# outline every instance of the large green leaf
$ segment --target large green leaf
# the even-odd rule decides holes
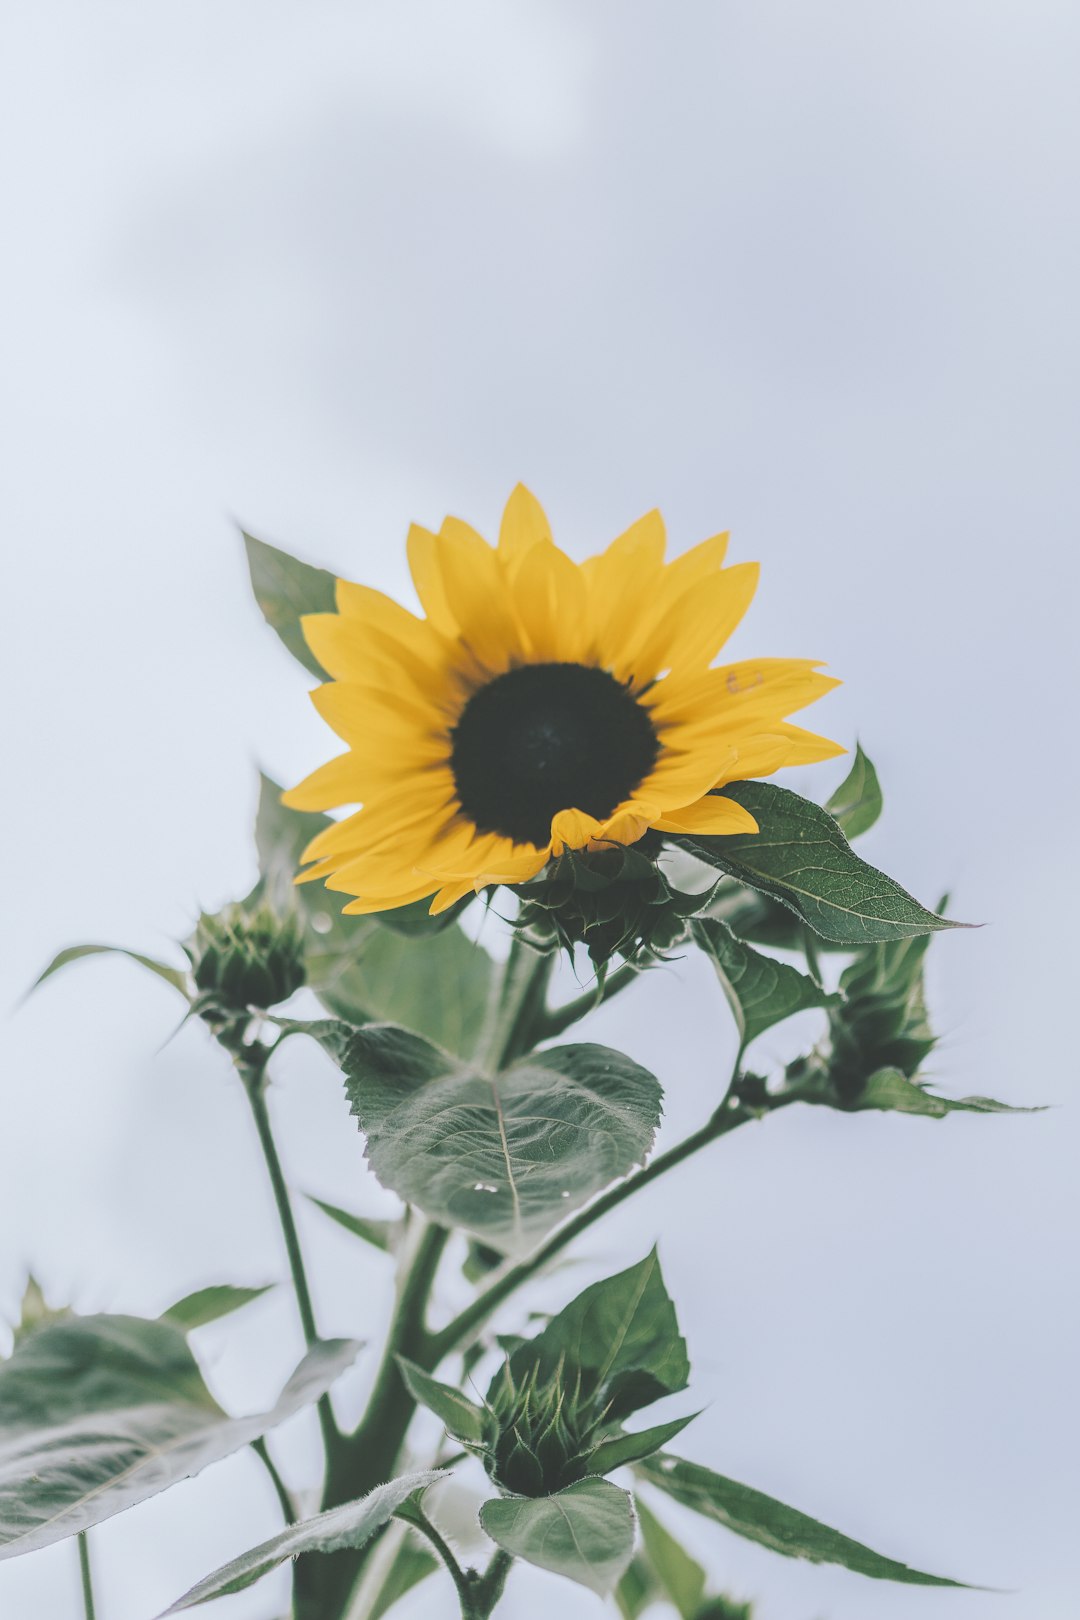
[[[799,1011],[824,1008],[836,1002],[839,997],[826,993],[815,981],[792,966],[760,953],[738,938],[725,923],[716,918],[702,916],[691,924],[692,936],[712,961],[736,1022],[740,1039],[740,1054],[760,1034]]]
[[[55,973],[74,961],[99,954],[118,954],[126,957],[157,976],[188,998],[190,991],[188,975],[184,970],[138,952],[120,946],[98,943],[87,943],[62,949],[39,975],[31,988],[35,989]]]
[[[325,816],[293,810],[281,803],[281,787],[262,775],[256,827],[256,840],[262,877],[281,894],[292,892],[305,920],[305,962],[307,982],[330,1012],[355,1024],[385,1019],[416,1029],[453,1052],[464,1054],[473,1047],[487,1007],[493,968],[486,952],[448,919],[431,919],[431,927],[415,937],[385,927],[385,918],[346,916],[341,909],[348,897],[330,893],[320,882],[292,886],[304,847],[330,820]]]
[[[686,1387],[690,1369],[685,1347],[654,1249],[643,1261],[610,1278],[592,1284],[549,1321],[539,1335],[518,1345],[511,1355],[511,1372],[519,1382],[536,1366],[542,1378],[551,1378],[561,1366],[581,1373],[583,1390],[605,1392],[615,1421],[667,1394],[677,1393]]]
[[[482,1409],[455,1388],[436,1379],[409,1359],[399,1355],[397,1359],[406,1386],[413,1398],[434,1413],[453,1437],[464,1442],[476,1443],[482,1440],[484,1433],[484,1415]]]
[[[266,621],[277,634],[289,652],[311,673],[319,679],[325,679],[325,673],[308,647],[301,630],[300,619],[304,614],[335,611],[336,578],[329,571],[302,562],[282,550],[244,533],[243,537],[254,595]]]
[[[668,1455],[658,1455],[638,1465],[642,1476],[680,1503],[743,1537],[784,1555],[817,1563],[833,1563],[869,1577],[926,1586],[961,1587],[966,1583],[923,1573],[883,1555],[760,1492],[715,1473],[706,1468]]]
[[[824,809],[836,820],[847,837],[853,839],[870,829],[877,821],[882,811],[883,799],[875,768],[858,743],[855,756],[848,775],[827,801]]]
[[[366,1496],[290,1526],[272,1538],[243,1553],[196,1584],[158,1618],[162,1620],[212,1600],[244,1590],[286,1561],[307,1553],[327,1553],[363,1547],[413,1493],[447,1476],[443,1469],[405,1475],[379,1487]]]
[[[17,1346],[10,1360],[0,1366],[0,1560],[31,1551],[81,1531],[169,1487],[243,1447],[322,1395],[354,1359],[360,1346],[350,1341],[326,1341],[311,1348],[268,1413],[230,1419],[210,1396],[180,1325],[121,1316],[90,1316],[43,1326]]]
[[[639,1496],[635,1503],[643,1544],[645,1558],[663,1593],[677,1610],[681,1620],[696,1620],[704,1598],[706,1572],[656,1517]]]
[[[416,1034],[391,1024],[374,1024],[353,1032],[343,1044],[325,1042],[343,1069],[352,1110],[367,1135],[367,1156],[380,1182],[439,1223],[464,1228],[504,1252],[518,1252],[530,1246],[573,1209],[645,1159],[659,1121],[661,1092],[655,1077],[623,1055],[596,1045],[563,1046],[535,1053],[494,1077],[454,1059]]]
[[[763,781],[733,782],[723,790],[757,818],[759,833],[728,836],[682,836],[673,840],[715,868],[783,903],[824,939],[843,945],[862,945],[876,941],[921,935],[961,925],[925,909],[894,881],[856,856],[836,821],[826,811],[786,789]]]
[[[162,1314],[162,1319],[178,1326],[186,1333],[230,1314],[267,1293],[274,1285],[270,1284],[252,1288],[245,1288],[228,1285],[211,1285],[183,1297]]]
[[[537,1566],[573,1579],[603,1596],[612,1591],[632,1561],[634,1541],[634,1520],[630,1495],[608,1481],[588,1477],[550,1496],[533,1498],[514,1497],[489,1500],[480,1510],[480,1523],[487,1534],[507,1552]]]

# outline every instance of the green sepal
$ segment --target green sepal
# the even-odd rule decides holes
[[[727,836],[668,835],[669,840],[735,879],[772,897],[793,911],[818,935],[837,944],[854,946],[916,936],[964,926],[927,910],[894,881],[856,856],[836,821],[826,811],[786,789],[759,780],[730,783],[723,792],[748,810],[758,822],[759,833]]]
[[[402,1234],[402,1222],[361,1216],[309,1194],[306,1199],[340,1227],[354,1236],[385,1253],[395,1253]]]
[[[189,1333],[235,1312],[269,1292],[275,1285],[269,1284],[256,1287],[238,1287],[230,1285],[212,1285],[195,1291],[181,1298],[161,1314],[160,1320],[169,1322]]]
[[[692,1413],[640,1431],[619,1433],[601,1442],[587,1457],[587,1471],[591,1474],[605,1475],[620,1467],[635,1463],[657,1453],[701,1413]]]
[[[590,1285],[547,1323],[539,1335],[522,1343],[511,1355],[509,1365],[514,1379],[523,1380],[534,1369],[546,1379],[565,1367],[571,1377],[580,1374],[583,1390],[603,1403],[612,1424],[664,1396],[685,1390],[689,1377],[689,1363],[673,1305],[665,1287],[655,1248],[643,1261],[614,1276]]]
[[[879,819],[883,806],[883,797],[875,768],[861,746],[857,743],[854,760],[847,776],[826,802],[825,809],[837,822],[848,839],[853,839],[869,830]]]
[[[813,979],[792,966],[762,954],[736,936],[728,926],[717,918],[703,917],[692,922],[692,937],[712,962],[738,1027],[741,1053],[759,1036],[778,1023],[803,1010],[828,1008],[841,1000],[838,995],[828,993]]]
[[[126,957],[164,981],[189,1000],[191,996],[191,983],[187,972],[157,959],[124,947],[99,943],[87,943],[65,948],[55,955],[30,988],[31,993],[54,974],[71,963],[91,956],[103,954],[116,954]]]
[[[336,577],[326,570],[303,562],[280,549],[243,532],[252,589],[264,619],[275,632],[291,655],[319,680],[328,678],[304,639],[300,621],[305,614],[335,611],[336,602]]]
[[[679,1503],[741,1536],[788,1557],[805,1559],[813,1563],[833,1563],[868,1577],[926,1586],[961,1588],[967,1583],[923,1573],[877,1552],[787,1505],[701,1466],[666,1454],[659,1454],[638,1465],[640,1475]]]
[[[485,1431],[484,1411],[457,1389],[436,1379],[415,1363],[400,1354],[395,1358],[408,1391],[418,1403],[428,1408],[441,1420],[448,1433],[463,1444],[478,1444],[483,1440]]]

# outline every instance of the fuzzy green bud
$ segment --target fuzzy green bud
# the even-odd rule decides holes
[[[218,1013],[242,1013],[252,1009],[268,1009],[288,999],[305,981],[301,922],[294,911],[275,907],[265,899],[252,904],[250,900],[232,903],[215,914],[201,914],[192,939],[185,945],[204,1010]]]

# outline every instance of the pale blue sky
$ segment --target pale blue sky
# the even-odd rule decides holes
[[[779,1559],[687,1519],[684,1532],[720,1582],[759,1601],[755,1620],[1073,1620],[1080,1575],[1075,1061],[1075,704],[1080,13],[1051,0],[798,3],[271,3],[21,4],[8,8],[0,80],[5,206],[2,522],[7,535],[5,1005],[60,943],[98,937],[153,950],[249,883],[255,762],[294,778],[324,757],[328,742],[293,668],[251,607],[232,519],[342,572],[403,591],[406,525],[455,512],[490,530],[513,482],[531,483],[568,548],[582,556],[651,505],[663,507],[675,550],[730,526],[733,558],[761,558],[762,587],[737,651],[824,657],[846,684],[814,718],[879,762],[888,808],[865,851],[928,902],[949,886],[957,914],[988,926],[934,944],[930,971],[941,1086],[1059,1107],[1035,1117],[926,1121],[792,1112],[735,1138],[598,1229],[580,1279],[635,1258],[658,1237],[707,1410],[683,1450],[912,1562],[1021,1595],[924,1593]],[[205,1280],[256,1282],[284,1275],[251,1136],[226,1068],[194,1027],[162,1049],[178,1014],[166,991],[117,961],[59,979],[6,1025],[0,1156],[0,1310],[11,1311],[28,1262],[57,1301],[151,1313]],[[207,1569],[275,1528],[275,1505],[255,1464],[243,1456],[97,1533],[103,1620],[146,1620]],[[696,963],[660,975],[595,1021],[595,1033],[653,1065],[665,1083],[672,1138],[710,1110],[732,1041],[716,988]],[[328,1064],[297,1049],[282,1064],[277,1106],[295,1184],[357,1207],[382,1207]],[[299,1349],[285,1294],[203,1337],[216,1389],[240,1407],[270,1395]],[[388,1289],[383,1269],[313,1217],[304,1221],[326,1330],[376,1336]],[[0,1566],[0,1615],[65,1620],[77,1612],[71,1545]],[[527,1570],[512,1580],[505,1620],[601,1614],[590,1594]],[[220,1609],[237,1620],[278,1620],[284,1587],[268,1582]],[[429,1586],[402,1617],[452,1616],[451,1596]],[[300,1477],[311,1438],[302,1421],[282,1442]],[[841,771],[803,772],[802,790],[825,793]]]

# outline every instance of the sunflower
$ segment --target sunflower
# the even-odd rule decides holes
[[[335,612],[307,615],[302,622],[308,646],[332,679],[311,693],[317,709],[347,747],[284,796],[287,804],[304,811],[360,806],[319,833],[304,851],[305,876],[353,898],[346,913],[383,912],[431,896],[434,914],[487,885],[524,883],[565,850],[635,844],[649,832],[716,835],[755,833],[758,825],[743,807],[719,791],[724,785],[843,753],[836,743],[787,723],[787,718],[837,685],[812,659],[756,659],[714,667],[715,658],[741,620],[757,587],[758,564],[723,567],[727,535],[715,536],[665,564],[665,528],[658,512],[648,513],[598,555],[579,565],[556,546],[537,499],[519,485],[509,499],[494,548],[466,523],[449,517],[437,535],[415,525],[408,536],[408,562],[425,617],[418,617],[376,589],[338,580]]]

